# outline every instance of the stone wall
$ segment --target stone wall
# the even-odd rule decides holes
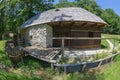
[[[34,26],[27,29],[26,38],[27,44],[33,46],[38,46],[44,48],[53,46],[52,45],[52,28],[50,26],[46,25],[36,25],[38,26]]]

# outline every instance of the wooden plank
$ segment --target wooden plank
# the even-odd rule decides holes
[[[59,54],[60,51],[53,51],[51,52],[47,55],[44,57],[49,59],[51,60],[54,59],[55,56]]]
[[[47,48],[49,49],[42,49],[44,50],[39,49],[41,50],[35,48],[35,47],[31,49],[31,46],[30,48],[26,47],[28,48],[24,48],[24,51],[28,52],[28,56],[29,55],[40,60],[41,60],[52,63],[56,63],[58,61],[54,60],[53,60],[55,56],[59,54],[60,53],[60,49],[55,49],[54,48],[52,49]],[[40,54],[39,53],[40,50]]]
[[[114,38],[108,38],[94,37],[79,37],[75,36],[77,37],[53,37],[54,40],[60,40],[64,39],[65,40],[70,40],[73,42],[70,42],[70,45],[68,45],[74,48],[100,48],[100,45],[101,39],[116,39]],[[66,46],[65,44],[64,46]],[[76,35],[77,35],[77,34],[76,33]],[[59,45],[59,47],[60,47],[60,46]],[[73,46],[74,46],[75,47],[73,47]]]
[[[51,39],[82,39],[80,40],[85,39],[115,39],[117,38],[113,38],[109,37],[107,38],[95,37],[89,38],[91,37],[54,37]]]
[[[95,45],[90,45],[84,44],[86,45],[74,46],[70,46],[73,48],[79,48],[84,49],[84,48],[88,49],[93,48],[100,48],[100,45],[99,44]]]
[[[83,32],[100,32],[102,31],[98,31],[97,29],[97,31],[93,30],[95,31],[91,30],[78,30],[72,29],[71,31]]]
[[[27,55],[29,55],[40,60],[41,60],[52,63],[56,63],[58,61],[54,60],[51,60],[40,57],[30,54]]]
[[[62,59],[64,56],[64,39],[62,39],[62,47],[61,45],[62,49]]]

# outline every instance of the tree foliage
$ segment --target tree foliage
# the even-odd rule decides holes
[[[108,24],[108,27],[103,28],[103,32],[105,32],[115,34],[120,34],[120,17],[111,9],[105,9],[101,16]]]
[[[0,3],[0,30],[1,34],[7,31],[12,31],[14,30],[22,24],[27,20],[38,13],[49,9],[53,8],[53,0],[2,0]]]

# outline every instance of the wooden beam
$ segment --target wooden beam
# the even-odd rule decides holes
[[[86,23],[81,26],[82,28],[80,29],[84,29],[89,30],[89,26],[88,23]]]
[[[75,22],[75,26],[84,26],[86,23],[87,22]]]
[[[61,22],[65,25],[71,25],[71,22],[70,21]]]
[[[61,22],[51,22],[46,24],[49,25],[53,27],[56,26],[56,27],[60,25],[58,24]]]
[[[70,30],[75,26],[75,22],[71,22],[71,25]]]
[[[62,58],[64,58],[64,39],[62,39],[62,47],[61,45],[62,49]]]
[[[97,30],[96,31],[94,30],[73,30],[75,29],[71,30],[71,31],[75,31],[84,32],[102,32]]]
[[[102,24],[100,24],[100,23],[96,25],[99,27],[104,27],[106,25]]]
[[[54,37],[51,39],[65,39],[63,40],[68,39],[78,39],[82,40],[87,39],[117,39],[115,38],[108,37],[108,38],[94,37]]]
[[[62,22],[59,22],[59,26],[62,27],[63,26]]]
[[[95,26],[96,28],[97,24],[95,23],[89,22],[91,23],[87,23],[90,27]]]

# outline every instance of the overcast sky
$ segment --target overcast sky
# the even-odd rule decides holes
[[[102,9],[110,8],[113,9],[120,17],[120,0],[94,0],[98,3],[99,7],[100,5]],[[59,0],[55,0],[55,3],[58,3]],[[75,0],[67,0],[71,2]]]

